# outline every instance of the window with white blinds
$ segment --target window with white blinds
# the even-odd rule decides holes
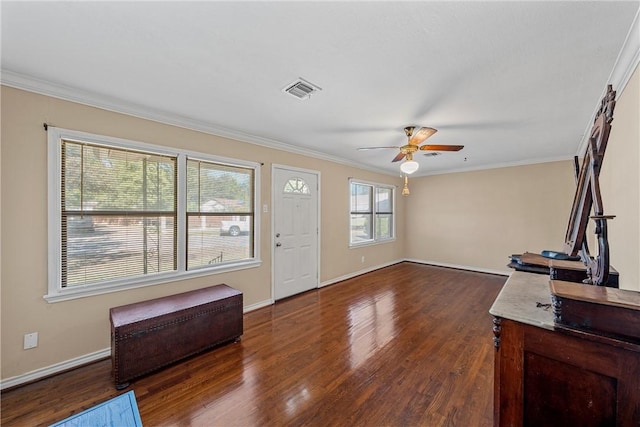
[[[253,258],[254,200],[253,190],[254,170],[250,168],[240,168],[203,160],[187,159],[187,269],[191,270],[219,263],[224,264]]]
[[[259,266],[256,207],[257,203],[258,164],[85,133],[71,130],[48,127],[49,209],[49,287],[45,300],[52,302],[116,290],[156,284],[187,277]]]
[[[61,287],[86,285],[119,279],[176,270],[177,180],[176,157],[164,156],[152,153],[121,149],[77,141],[62,140],[61,147]]]

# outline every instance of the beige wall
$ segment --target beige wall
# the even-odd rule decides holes
[[[601,190],[605,214],[616,215],[616,218],[608,222],[611,262],[620,274],[621,288],[640,291],[640,71],[637,67],[623,93],[618,93],[610,137],[600,176]]]
[[[346,276],[405,258],[490,271],[509,272],[506,266],[509,254],[546,249],[562,249],[574,188],[573,167],[570,161],[416,178],[410,180],[411,196],[397,198],[398,238],[395,242],[355,249],[348,249],[348,177],[401,185],[400,179],[338,164],[226,139],[9,88],[2,86],[1,173],[1,314],[2,378],[6,379],[103,350],[109,346],[108,308],[115,306],[189,290],[217,283],[226,283],[243,291],[246,305],[260,304],[271,299],[270,215],[263,215],[261,225],[262,267],[52,304],[45,302],[47,265],[46,134],[42,126],[43,121],[66,128],[264,163],[261,194],[262,204],[271,202],[271,164],[283,164],[320,171],[322,191],[321,210],[321,283],[329,283]],[[637,69],[631,81],[619,98],[611,136],[601,176],[605,212],[618,216],[610,225],[612,264],[620,271],[623,288],[640,290],[640,181],[639,78]],[[29,350],[22,350],[23,334],[38,331],[40,346]]]
[[[108,311],[112,307],[225,282],[243,291],[245,306],[269,302],[271,295],[270,214],[263,214],[261,218],[261,267],[56,303],[48,303],[42,298],[47,292],[47,216],[46,133],[43,128],[43,122],[70,129],[264,163],[261,174],[261,203],[271,203],[271,164],[279,164],[315,170],[321,172],[321,282],[326,283],[357,272],[402,259],[404,251],[403,226],[398,229],[398,239],[394,242],[354,249],[348,248],[348,177],[383,183],[401,185],[399,178],[352,168],[347,166],[227,139],[2,86],[1,171],[2,241],[1,280],[1,342],[2,378],[6,379],[107,349],[110,345]],[[23,335],[31,332],[39,332],[38,348],[23,350]],[[403,200],[399,197],[397,209],[398,218],[403,218]]]
[[[448,174],[418,178],[410,180],[411,195],[406,202],[407,236],[407,258],[492,271],[510,271],[505,267],[508,255],[524,251],[538,252],[544,249],[562,250],[575,187],[572,161],[567,161],[462,173]],[[640,73],[637,68],[628,85],[618,96],[611,133],[600,178],[601,189],[605,213],[616,215],[615,219],[609,222],[609,240],[612,265],[620,272],[621,288],[640,291]]]
[[[509,255],[526,251],[539,252],[544,249],[562,250],[575,187],[572,161],[557,162],[424,177],[410,181],[411,194],[406,203],[407,231],[407,258],[498,272],[510,272],[507,267]]]

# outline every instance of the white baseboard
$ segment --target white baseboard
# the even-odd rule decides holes
[[[20,375],[8,378],[0,381],[0,390],[17,386],[41,379],[56,374],[94,362],[111,356],[111,349],[108,348],[39,369]],[[400,263],[405,261],[410,262],[480,272],[499,275],[509,275],[510,271],[502,271],[472,267],[425,260],[413,259],[401,259],[371,267],[325,281],[319,284],[319,288],[327,286],[386,267]],[[245,313],[269,306],[274,303],[273,298],[243,307],[243,313]]]
[[[273,299],[270,299],[246,306],[243,309],[243,314],[246,313],[274,304],[274,300]]]
[[[0,390],[7,388],[13,387],[37,380],[75,368],[103,359],[107,358],[111,356],[111,348],[108,348],[72,359],[16,376],[5,379],[0,382]]]
[[[498,270],[474,267],[462,265],[438,262],[434,261],[408,258],[393,261],[361,270],[341,276],[323,282],[318,286],[321,288],[327,286],[367,273],[383,268],[403,262],[412,262],[422,264],[451,268],[497,275],[506,276],[510,275],[512,271],[506,270]]]
[[[31,382],[75,368],[106,358],[111,357],[111,347],[91,353],[46,367],[0,381],[0,390],[17,386]],[[247,306],[243,308],[243,313],[245,313],[273,304],[273,300],[269,299],[258,303]]]
[[[394,261],[371,267],[352,273],[334,278],[320,283],[319,288],[320,288],[334,284],[354,277],[377,270],[386,267],[403,262],[403,259],[399,259]]]
[[[475,267],[473,267],[455,264],[445,263],[427,260],[413,259],[406,258],[404,261],[417,263],[438,266],[457,269],[492,274],[496,275],[509,276],[512,271],[508,270],[497,270]]]

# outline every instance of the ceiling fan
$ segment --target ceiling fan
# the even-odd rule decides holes
[[[419,145],[438,131],[430,127],[422,127],[415,131],[416,126],[408,126],[403,129],[408,139],[407,144],[402,146],[365,147],[358,148],[358,150],[384,149],[393,148],[401,150],[391,162],[397,162],[405,158],[407,160],[401,164],[401,171],[409,175],[418,169],[419,165],[413,158],[413,153],[419,150],[438,151],[459,151],[465,146],[461,145],[428,145],[430,144]]]

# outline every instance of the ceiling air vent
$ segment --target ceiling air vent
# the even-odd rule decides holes
[[[297,98],[302,100],[310,98],[311,94],[318,91],[322,90],[321,88],[299,77],[297,80],[290,84],[285,87],[284,92],[288,93]]]

